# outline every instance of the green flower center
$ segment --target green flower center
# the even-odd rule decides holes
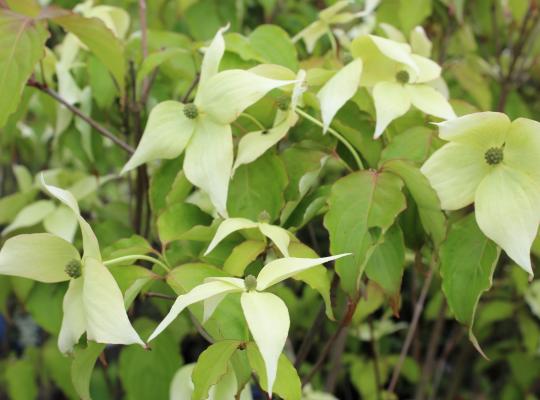
[[[410,78],[410,76],[408,72],[404,70],[400,70],[396,75],[396,80],[401,83],[404,84],[408,83]]]
[[[82,274],[82,265],[80,261],[75,259],[70,261],[69,261],[65,267],[65,271],[67,275],[71,278],[75,279],[79,278]]]
[[[271,219],[271,217],[269,213],[265,210],[258,215],[258,222],[265,223],[269,223]]]
[[[504,158],[503,148],[501,147],[493,147],[488,149],[485,153],[484,157],[486,162],[490,165],[494,165],[498,164],[502,162]]]
[[[280,96],[276,99],[277,107],[282,111],[286,111],[289,109],[290,103],[290,98],[287,96],[284,95]]]
[[[194,119],[198,117],[198,110],[196,105],[192,103],[189,103],[185,105],[183,109],[184,115],[189,119]]]
[[[248,290],[246,291],[251,291],[256,290],[257,285],[257,281],[255,277],[253,275],[249,275],[245,277],[244,282],[245,288]]]

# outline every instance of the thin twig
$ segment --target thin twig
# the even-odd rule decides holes
[[[349,299],[346,312],[333,335],[328,339],[320,353],[318,358],[309,373],[303,378],[302,382],[302,386],[304,386],[311,381],[311,380],[315,375],[322,367],[330,351],[343,330],[350,324],[360,298],[357,296],[353,299]]]
[[[415,397],[416,400],[423,400],[426,393],[426,387],[430,380],[435,369],[435,360],[436,354],[442,335],[444,326],[446,311],[446,302],[444,299],[440,307],[438,315],[432,330],[425,357],[423,364],[421,376],[419,384],[417,386]]]
[[[429,400],[433,400],[437,398],[437,394],[438,390],[444,371],[445,364],[447,359],[453,351],[455,346],[459,343],[464,335],[465,329],[460,326],[455,328],[449,339],[446,342],[441,356],[436,365],[431,394],[430,395]]]
[[[136,233],[145,236],[148,230],[150,214],[149,215],[150,209],[148,206],[147,192],[149,187],[146,165],[143,164],[137,168],[136,182],[135,211],[133,223],[134,227]],[[134,63],[130,61],[130,66],[129,70],[130,74],[131,99],[128,103],[128,108],[133,118],[133,123],[135,134],[136,143],[140,142],[142,135],[141,106],[137,101],[137,94],[136,75]],[[146,219],[144,219],[144,213],[146,210]],[[142,225],[144,220],[147,224]],[[145,211],[145,203],[147,207]]]
[[[414,312],[407,334],[406,338],[401,350],[399,359],[394,367],[392,377],[387,389],[390,392],[394,392],[396,386],[399,378],[402,367],[416,332],[417,327],[423,310],[425,301],[433,278],[433,267],[431,265],[422,287],[421,293],[415,306]]]
[[[331,356],[329,361],[330,367],[328,374],[326,378],[325,387],[325,391],[328,393],[333,393],[341,370],[343,353],[345,349],[347,341],[349,327],[345,327],[340,333],[332,349]]]
[[[370,334],[370,340],[373,358],[374,376],[375,383],[376,387],[376,400],[380,400],[381,396],[380,390],[381,388],[381,381],[379,361],[380,358],[377,346],[377,341],[374,334],[374,329],[373,318],[370,316],[368,321]]]
[[[140,100],[141,105],[143,108],[146,104],[152,87],[159,71],[159,67],[156,67],[152,72],[145,87],[144,83],[143,85],[142,92]]]
[[[521,24],[518,37],[512,49],[512,58],[506,75],[502,77],[501,86],[501,92],[499,96],[499,100],[497,106],[497,111],[504,111],[508,96],[514,84],[514,74],[517,63],[522,54],[530,34],[533,30],[536,22],[532,23],[528,30],[529,23],[533,17],[533,21],[537,21],[539,15],[537,7],[534,2],[530,1],[529,7]]]
[[[147,58],[148,54],[147,28],[147,22],[146,13],[147,9],[146,0],[139,0],[139,14],[141,37],[141,44],[142,58],[141,63]],[[143,80],[141,93],[145,94],[148,90],[149,81],[146,77]]]
[[[177,297],[156,292],[147,292],[143,295],[146,297],[149,297],[163,299],[167,300],[174,301],[178,298]]]
[[[196,328],[198,332],[207,342],[211,344],[215,343],[215,341],[210,335],[204,328],[202,325],[193,314],[193,313],[189,312],[190,318],[192,322]]]
[[[56,92],[48,87],[45,86],[40,83],[30,79],[27,84],[28,86],[33,87],[39,90],[53,98],[69,110],[78,117],[87,123],[99,133],[110,140],[128,153],[133,155],[134,150],[131,146],[124,142],[107,129],[72,105],[63,98]]]
[[[191,94],[197,85],[199,81],[200,77],[200,73],[196,73],[194,78],[181,100],[182,103],[186,103],[188,100]]]
[[[325,319],[325,304],[321,304],[320,309],[312,325],[307,332],[299,348],[294,364],[295,368],[299,368],[305,360],[313,344],[315,338],[320,332],[322,327]]]

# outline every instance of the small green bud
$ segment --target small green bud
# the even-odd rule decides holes
[[[278,108],[282,111],[286,111],[289,109],[290,103],[290,99],[288,96],[282,95],[283,96],[279,96],[276,101],[277,105]]]
[[[75,259],[70,261],[69,261],[67,265],[65,267],[65,271],[67,275],[71,278],[75,279],[79,278],[82,274],[82,265],[80,261]]]
[[[266,211],[262,211],[258,216],[258,222],[265,223],[269,223],[271,219],[271,217],[269,213],[265,210]]]
[[[495,147],[493,147],[488,149],[485,153],[484,157],[486,162],[490,165],[494,165],[498,164],[503,161],[504,157],[503,148]]]
[[[248,290],[246,291],[251,291],[256,290],[257,285],[257,281],[255,277],[253,275],[249,275],[245,277],[244,282],[245,288]]]
[[[185,105],[183,109],[184,115],[189,119],[194,119],[198,117],[198,110],[196,105],[192,103],[189,103]]]
[[[396,80],[401,83],[404,84],[408,83],[410,78],[410,76],[408,72],[404,70],[400,70],[396,75]]]

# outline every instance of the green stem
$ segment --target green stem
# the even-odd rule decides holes
[[[240,117],[244,117],[250,120],[251,121],[261,129],[259,130],[266,130],[266,128],[254,117],[246,113],[242,113],[241,112]]]
[[[115,264],[122,263],[126,261],[139,260],[145,260],[151,262],[160,266],[165,270],[170,273],[170,268],[162,262],[156,258],[144,255],[127,255],[129,256],[125,256],[116,258],[109,260],[104,261],[103,264],[107,266]]]
[[[364,166],[358,154],[350,143],[339,133],[335,130],[329,126],[328,132],[332,135],[338,140],[349,150],[355,161],[359,169],[364,169]],[[318,120],[299,108],[296,108],[296,112],[303,117],[322,128],[324,127],[323,123]]]

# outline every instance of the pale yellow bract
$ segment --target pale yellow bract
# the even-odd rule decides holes
[[[540,140],[540,123],[529,119],[520,118],[511,122],[505,114],[494,112],[481,112],[467,115],[439,124],[441,138],[449,142],[431,156],[421,168],[440,198],[442,208],[448,210],[456,210],[474,203],[477,223],[484,234],[495,242],[522,268],[532,277],[533,273],[530,258],[530,250],[537,233],[540,220]],[[495,163],[488,163],[490,149],[499,149],[503,159]]]

